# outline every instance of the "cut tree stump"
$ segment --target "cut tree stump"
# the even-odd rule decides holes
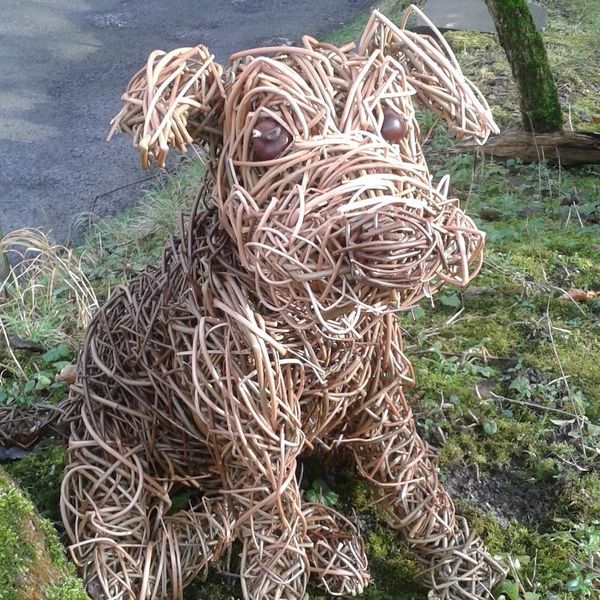
[[[567,166],[600,163],[600,133],[562,131],[540,134],[534,134],[522,131],[506,131],[489,139],[484,145],[480,145],[475,142],[467,141],[456,144],[449,149],[450,153],[455,154],[469,152],[482,152],[486,155],[501,159],[520,159],[524,162],[533,162],[545,160]]]

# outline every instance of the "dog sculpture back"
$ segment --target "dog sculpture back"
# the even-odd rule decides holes
[[[434,187],[421,151],[413,100],[441,114],[457,133],[484,138],[496,128],[484,99],[464,77],[441,35],[436,40],[405,31],[374,11],[358,47],[337,48],[305,36],[301,47],[265,48],[235,54],[228,69],[221,68],[204,46],[151,54],[147,66],[132,78],[113,128],[131,132],[146,167],[152,160],[163,165],[170,146],[183,151],[193,142],[204,146],[209,177],[199,205],[185,220],[182,237],[169,243],[160,267],[148,270],[115,292],[93,320],[87,335],[71,400],[81,405],[81,418],[72,425],[67,469],[62,492],[62,512],[76,562],[81,566],[92,595],[109,598],[181,598],[183,588],[202,569],[220,558],[235,538],[241,542],[240,572],[243,595],[248,599],[303,599],[309,576],[332,594],[360,594],[369,580],[362,541],[354,525],[335,510],[304,500],[295,473],[302,454],[346,448],[354,457],[358,472],[372,483],[387,521],[406,535],[426,568],[430,585],[446,598],[490,598],[491,588],[504,574],[463,520],[455,516],[452,502],[439,482],[435,458],[419,436],[402,390],[414,381],[394,313],[432,295],[442,284],[465,285],[480,268],[484,236],[447,193],[447,179]],[[172,500],[183,489],[190,490],[190,508],[173,512]]]

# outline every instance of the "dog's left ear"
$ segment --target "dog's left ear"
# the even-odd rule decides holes
[[[477,87],[464,76],[452,51],[446,41],[430,20],[416,6],[411,6],[405,11],[400,28],[378,11],[374,11],[361,38],[358,53],[367,54],[379,49],[384,55],[393,57],[405,68],[407,80],[416,92],[416,97],[421,105],[432,110],[444,118],[448,124],[458,135],[478,138],[482,143],[491,134],[499,131],[486,101]],[[435,38],[425,35],[421,35],[405,29],[408,19],[412,13],[419,15],[432,31]]]
[[[111,122],[110,138],[118,130],[132,134],[134,146],[139,148],[143,168],[147,169],[152,160],[163,168],[168,150],[173,146],[183,154],[191,143],[205,142],[214,148],[222,144],[222,127],[221,122],[225,97],[223,81],[223,69],[206,47],[201,45],[191,48],[180,48],[167,53],[159,50],[150,53],[145,66],[132,77],[122,98],[124,107]]]

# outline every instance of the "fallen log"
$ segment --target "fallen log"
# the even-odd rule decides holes
[[[524,162],[534,162],[545,160],[567,166],[600,163],[600,133],[562,131],[539,134],[521,131],[514,131],[510,130],[489,138],[485,144],[480,145],[472,141],[466,141],[456,144],[448,150],[453,154],[473,152],[483,152],[485,155],[500,159],[520,159]]]

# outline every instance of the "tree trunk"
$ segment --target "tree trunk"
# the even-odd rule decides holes
[[[541,34],[536,28],[526,0],[485,0],[496,27],[500,43],[504,49],[519,91],[523,129],[537,133],[544,133],[562,129],[562,113],[554,80],[549,65],[546,51]]]

